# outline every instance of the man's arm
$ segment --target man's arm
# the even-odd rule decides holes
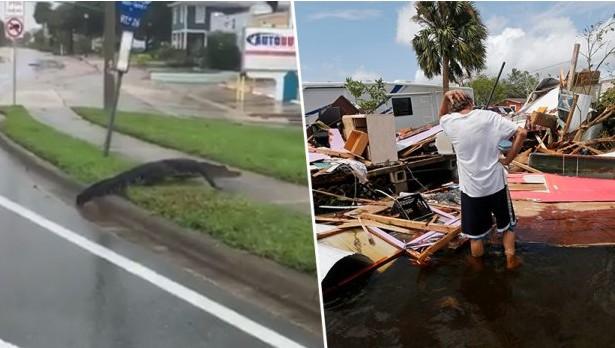
[[[450,110],[450,105],[455,101],[465,98],[465,93],[459,90],[450,90],[445,93],[442,100],[439,113],[439,117],[443,117],[441,116],[448,114]]]
[[[516,131],[514,137],[513,144],[510,150],[507,152],[506,157],[500,160],[501,164],[507,165],[511,163],[518,154],[520,150],[527,135],[527,129],[519,127]]]

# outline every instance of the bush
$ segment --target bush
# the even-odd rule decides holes
[[[207,53],[206,58],[207,64],[210,68],[224,70],[240,70],[241,58],[239,47],[237,45],[237,40],[236,35],[232,33],[215,32],[209,35],[207,43]]]
[[[153,59],[152,55],[150,54],[145,53],[141,53],[133,56],[134,62],[135,65],[140,66],[144,66],[151,62]]]
[[[598,111],[601,112],[608,107],[612,107],[615,106],[615,87],[612,87],[608,89],[600,96],[598,107]]]
[[[190,58],[185,50],[176,49],[168,45],[163,45],[158,49],[151,52],[151,55],[154,60],[158,60],[166,62],[167,65],[173,67],[189,67],[195,65],[191,57]]]

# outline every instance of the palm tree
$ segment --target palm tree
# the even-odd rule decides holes
[[[423,27],[412,40],[412,44],[417,56],[419,65],[428,79],[438,75],[442,75],[443,85],[443,90],[448,92],[450,80],[459,83],[465,73],[469,75],[484,68],[486,52],[484,41],[487,36],[487,31],[474,4],[470,2],[440,2],[422,1],[416,3],[416,15],[411,19]]]

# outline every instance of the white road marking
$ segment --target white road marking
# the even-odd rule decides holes
[[[19,348],[19,347],[15,345],[5,341],[4,342],[1,338],[0,340],[0,348]]]
[[[248,334],[274,347],[293,347],[300,348],[304,346],[280,334],[197,292],[167,278],[146,267],[92,241],[64,227],[57,224],[34,212],[0,195],[0,206],[5,208],[64,239],[117,266],[151,283],[156,286],[204,311]]]

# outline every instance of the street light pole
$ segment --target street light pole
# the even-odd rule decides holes
[[[113,72],[115,47],[116,40],[115,1],[105,2],[104,27],[104,41],[103,45],[104,61],[104,72],[103,83],[104,87],[103,96],[103,104],[105,111],[111,111],[113,106],[114,98],[115,80]]]

